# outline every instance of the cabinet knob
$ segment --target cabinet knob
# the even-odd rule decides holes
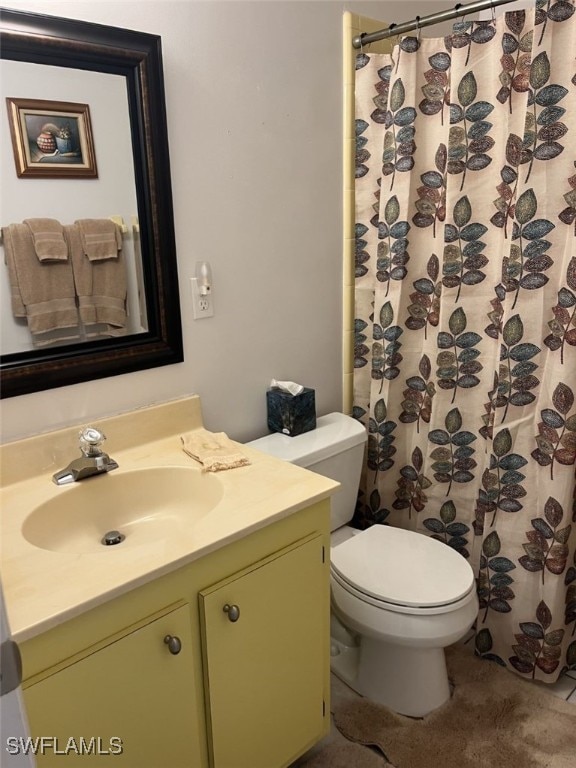
[[[239,618],[240,614],[240,610],[237,605],[233,605],[225,604],[223,608],[223,612],[227,613],[228,617],[231,622],[236,622]]]
[[[164,639],[164,643],[168,645],[168,648],[171,654],[176,655],[181,651],[182,645],[180,640],[177,636],[166,635]]]

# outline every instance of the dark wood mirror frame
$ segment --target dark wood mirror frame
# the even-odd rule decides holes
[[[0,356],[0,396],[5,398],[183,361],[182,338],[163,74],[160,36],[80,21],[0,8],[0,58],[122,75],[126,78],[133,153],[148,327],[148,332],[116,339],[108,339]]]

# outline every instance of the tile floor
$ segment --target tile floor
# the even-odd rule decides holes
[[[543,685],[552,694],[576,706],[576,670],[571,670],[566,673],[553,685],[548,685],[538,682],[525,681],[527,685]],[[305,768],[310,759],[323,747],[330,743],[347,742],[333,723],[330,734],[311,750],[290,766],[290,768]],[[331,678],[331,690],[332,706],[335,702],[358,698],[360,696],[332,673]],[[467,644],[474,637],[473,630],[463,642]]]

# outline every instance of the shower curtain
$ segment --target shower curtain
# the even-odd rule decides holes
[[[576,99],[576,9],[573,0],[539,0],[533,10],[509,12],[490,22],[459,22],[445,39],[404,37],[390,54],[358,53],[356,67],[355,361],[353,414],[367,426],[368,448],[355,517],[357,527],[388,523],[436,537],[469,560],[475,573],[480,606],[475,635],[476,651],[523,676],[553,683],[566,668],[576,668]]]

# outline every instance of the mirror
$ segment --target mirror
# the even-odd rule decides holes
[[[183,354],[169,158],[160,36],[62,18],[0,8],[0,67],[26,66],[38,78],[38,94],[2,93],[2,135],[10,146],[8,123],[10,101],[17,100],[17,106],[30,107],[31,99],[45,100],[47,96],[41,85],[44,78],[61,72],[62,80],[85,77],[92,85],[83,89],[84,100],[94,104],[76,104],[50,90],[48,96],[56,108],[64,107],[65,118],[72,121],[90,108],[95,157],[89,178],[79,178],[73,164],[54,162],[49,172],[35,171],[34,158],[28,160],[32,178],[17,174],[17,166],[3,168],[3,177],[9,175],[10,195],[24,202],[32,184],[44,184],[47,198],[63,203],[58,214],[33,211],[20,218],[49,216],[65,224],[73,224],[66,212],[66,195],[74,198],[74,219],[95,218],[91,210],[81,211],[80,203],[105,183],[103,168],[118,161],[107,153],[112,152],[110,136],[103,134],[125,123],[127,167],[115,165],[118,180],[129,175],[136,209],[129,222],[123,219],[134,257],[131,278],[134,296],[128,298],[128,314],[139,318],[123,336],[111,336],[40,346],[24,345],[0,351],[1,397],[8,397],[183,361]],[[125,104],[125,116],[111,109],[106,127],[96,115],[103,110],[98,100],[119,87]],[[0,321],[14,322],[10,303],[2,302]],[[0,263],[0,281],[8,281],[6,265]],[[116,87],[103,86],[99,78],[109,76]],[[106,216],[120,213],[111,209]],[[2,220],[2,226],[14,223]]]

